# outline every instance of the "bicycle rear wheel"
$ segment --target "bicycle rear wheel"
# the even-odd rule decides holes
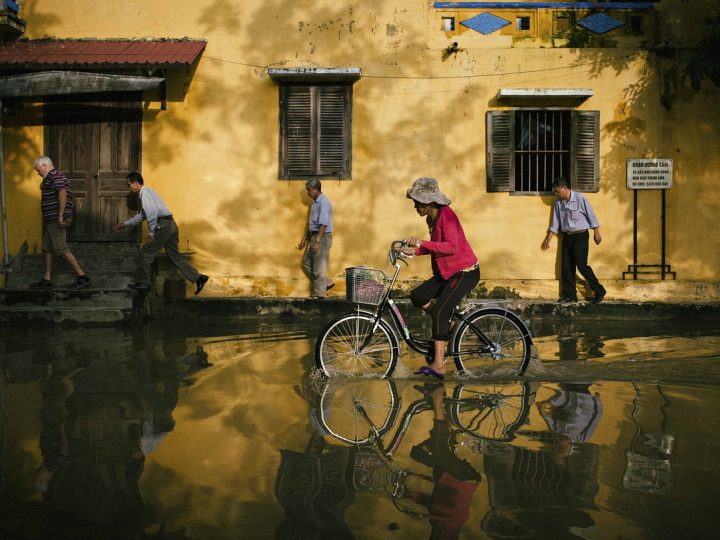
[[[321,333],[316,343],[315,354],[316,366],[325,376],[375,376],[386,377],[390,375],[396,366],[399,353],[399,345],[396,335],[385,321],[381,319],[373,333],[374,315],[360,312],[344,315],[330,322]],[[367,337],[372,333],[369,342],[363,347]]]
[[[453,403],[449,410],[451,419],[454,424],[466,432],[486,440],[503,441],[511,441],[515,436],[516,430],[525,423],[534,397],[527,383],[506,385],[485,385],[461,384],[456,387],[453,394]]]
[[[356,379],[357,380],[327,381],[322,390],[316,415],[319,424],[325,432],[342,441],[352,444],[362,444],[373,442],[375,436],[383,437],[394,425],[399,411],[400,401],[394,382],[390,380]]]
[[[492,375],[507,375],[514,376],[524,373],[530,361],[532,346],[532,341],[528,328],[514,313],[501,308],[484,308],[471,313],[465,321],[461,321],[452,338],[452,349],[457,370],[475,374],[476,369],[485,373],[492,368]]]

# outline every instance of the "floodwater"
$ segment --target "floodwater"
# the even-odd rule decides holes
[[[312,372],[314,338],[325,321],[281,319],[198,326],[152,324],[136,327],[72,329],[0,329],[0,539],[115,538],[192,539],[567,538],[696,538],[716,536],[715,503],[720,481],[720,331],[713,325],[665,323],[574,323],[566,321],[531,321],[539,357],[524,380],[460,379],[452,374],[440,385],[416,376],[397,376],[390,380],[350,379],[324,380]],[[423,358],[404,351],[398,375],[422,364]]]

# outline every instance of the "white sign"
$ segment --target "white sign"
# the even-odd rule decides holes
[[[639,189],[668,189],[672,187],[673,159],[627,159],[627,188],[632,190]]]

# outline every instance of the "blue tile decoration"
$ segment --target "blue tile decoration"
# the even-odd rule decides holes
[[[577,24],[597,34],[603,34],[624,25],[624,22],[621,21],[603,13],[595,13],[580,20]]]
[[[507,20],[490,13],[485,12],[460,22],[462,25],[483,34],[490,34],[498,30],[503,27],[511,24],[511,22]]]

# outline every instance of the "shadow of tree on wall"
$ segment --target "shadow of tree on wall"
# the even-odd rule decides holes
[[[434,83],[407,79],[418,72],[431,73],[442,64],[441,51],[428,51],[426,41],[426,20],[409,17],[401,10],[393,11],[380,0],[364,3],[362,14],[355,13],[353,6],[311,6],[308,2],[288,3],[279,0],[233,8],[227,19],[219,16],[228,2],[217,0],[199,13],[198,22],[207,34],[210,44],[201,62],[212,63],[212,68],[200,69],[195,84],[208,91],[194,98],[212,124],[212,132],[205,135],[227,150],[227,182],[220,187],[227,195],[215,208],[203,208],[202,217],[189,223],[193,230],[202,231],[201,257],[210,264],[240,267],[237,274],[252,275],[262,269],[287,267],[289,257],[300,257],[293,248],[305,226],[306,206],[297,202],[305,197],[303,181],[277,181],[278,129],[278,87],[259,66],[360,66],[366,74],[393,78],[363,78],[355,84],[353,102],[353,174],[351,180],[323,180],[323,187],[335,197],[337,236],[330,265],[335,269],[365,262],[385,268],[385,248],[393,238],[409,233],[427,232],[405,197],[405,190],[418,175],[438,175],[444,190],[455,199],[460,212],[481,214],[480,190],[468,192],[463,184],[447,176],[453,164],[465,163],[467,148],[442,134],[416,128],[420,117],[429,126],[462,122],[467,112],[455,99],[438,98]],[[229,249],[225,231],[245,231],[246,244]],[[257,162],[257,171],[233,169],[233,163],[247,162],[249,155]],[[380,231],[377,221],[386,222],[389,215],[398,216],[395,230]],[[284,182],[288,190],[265,189],[264,182]],[[230,44],[220,50],[212,50],[214,40]],[[282,200],[268,201],[268,193],[279,192]],[[255,230],[260,230],[269,242],[258,242]],[[290,231],[279,228],[295,221],[298,225]],[[394,108],[390,116],[376,109],[379,103],[388,111]],[[276,239],[288,238],[286,251]],[[250,250],[258,261],[253,264],[246,256]],[[473,177],[480,178],[480,171],[470,171]],[[416,62],[404,62],[410,53]],[[426,157],[419,164],[417,158],[419,152]]]
[[[34,2],[21,2],[20,16],[29,23],[26,29],[27,37],[34,39],[51,36],[53,30],[61,25],[62,20],[57,14],[46,12],[42,10],[42,3]]]
[[[610,71],[618,75],[629,69],[640,69],[640,77],[624,89],[623,100],[616,105],[612,119],[601,119],[601,136],[610,143],[608,152],[601,156],[602,164],[601,190],[621,202],[631,201],[633,194],[626,187],[626,162],[632,158],[673,158],[674,188],[667,191],[666,229],[670,232],[688,227],[686,208],[693,207],[694,224],[709,224],[715,222],[714,211],[709,204],[695,204],[695,200],[702,200],[699,193],[681,189],[697,179],[698,173],[717,169],[720,164],[714,154],[703,150],[709,141],[716,141],[719,135],[716,108],[710,105],[718,98],[717,88],[710,83],[716,75],[712,65],[705,63],[706,77],[698,75],[702,60],[708,53],[700,40],[704,32],[706,43],[717,34],[717,20],[711,21],[705,29],[697,28],[695,41],[685,42],[673,35],[673,30],[688,24],[683,13],[675,13],[676,20],[666,22],[664,35],[645,42],[643,50],[611,49],[600,51],[593,49],[577,49],[576,64],[592,63],[589,78],[601,80]],[[639,194],[638,219],[638,247],[641,253],[639,263],[651,264],[660,263],[660,194],[654,190]],[[707,272],[709,263],[706,255],[697,245],[668,243],[667,263]],[[607,222],[610,218],[631,237],[633,220],[633,204],[622,204],[623,214],[604,217]],[[627,256],[628,265],[632,262],[632,251]],[[686,279],[696,277],[687,275],[677,276]]]

